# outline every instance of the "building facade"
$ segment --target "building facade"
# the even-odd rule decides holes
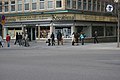
[[[73,32],[77,32],[80,33],[81,31],[85,33],[88,39],[93,37],[94,30],[98,32],[99,39],[112,40],[114,41],[116,38],[117,25],[116,10],[116,5],[114,2],[102,0],[0,0],[0,13],[1,17],[3,14],[5,17],[5,23],[3,26],[3,37],[5,38],[7,33],[9,33],[14,40],[17,31],[18,32],[23,32],[27,31],[27,32],[29,35],[29,39],[32,40],[44,38],[46,38],[48,33],[50,32],[50,33],[54,32],[55,36],[58,31],[59,31],[62,33],[65,39],[70,39]],[[114,8],[112,12],[107,12],[106,10],[106,6],[109,4],[113,5],[113,9]]]

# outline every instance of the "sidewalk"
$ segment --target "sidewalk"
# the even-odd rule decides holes
[[[68,48],[70,48],[75,49],[73,48],[86,49],[103,49],[116,50],[120,50],[120,46],[118,49],[117,44],[117,42],[103,43],[93,44],[95,43],[85,43],[85,45],[81,45],[81,44],[80,42],[78,46],[72,46],[70,42],[68,43],[64,43],[63,45],[59,45],[58,47],[57,42],[55,46],[46,46],[48,45],[44,42],[46,41],[37,41],[39,42],[35,41],[29,42],[30,43],[30,47],[26,47],[17,45],[14,45],[14,41],[11,41],[11,47],[9,48],[16,49],[21,49],[25,48],[29,49],[34,48],[63,48],[61,49],[65,48],[63,49]],[[4,49],[8,47],[6,47],[6,42],[4,45]]]

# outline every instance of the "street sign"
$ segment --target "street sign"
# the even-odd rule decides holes
[[[2,17],[1,24],[4,25],[5,25],[5,16],[3,14]]]
[[[108,4],[106,8],[107,12],[112,12],[113,10],[113,6],[109,4]]]

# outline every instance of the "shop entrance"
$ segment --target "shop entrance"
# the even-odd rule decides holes
[[[26,30],[27,28],[27,32],[29,41],[36,40],[35,28],[33,27],[27,27]]]

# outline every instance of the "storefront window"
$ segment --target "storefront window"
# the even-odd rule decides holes
[[[50,27],[46,26],[41,26],[40,29],[40,38],[47,38],[48,34],[50,31]]]
[[[92,38],[93,36],[95,31],[97,31],[99,37],[100,36],[104,36],[104,27],[102,26],[93,26],[92,29]]]
[[[56,8],[61,8],[62,6],[62,1],[60,0],[56,0]]]
[[[78,9],[82,9],[82,1],[80,0],[78,0]]]
[[[57,35],[58,31],[61,32],[64,38],[70,38],[71,34],[71,28],[69,27],[55,27],[55,38]]]
[[[112,26],[108,26],[110,27],[106,27],[106,36],[114,36],[115,34],[115,28]]]

